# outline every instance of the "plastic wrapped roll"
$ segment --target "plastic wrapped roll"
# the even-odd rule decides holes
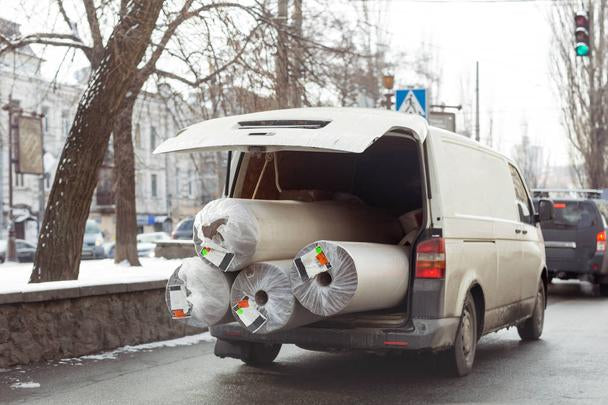
[[[249,266],[239,273],[232,287],[231,296],[231,306],[234,317],[241,325],[253,333],[265,334],[281,330],[292,328],[314,322],[320,318],[312,314],[303,308],[294,297],[289,278],[289,270],[292,265],[292,260],[284,260],[255,263]]]
[[[174,319],[189,318],[189,323],[202,326],[210,326],[233,321],[230,311],[230,290],[236,274],[221,272],[197,257],[191,257],[183,260],[181,265],[169,280],[167,287],[167,303]]]
[[[196,245],[197,254],[223,271],[237,271],[254,262],[291,258],[305,245],[321,239],[331,240],[364,241],[383,243],[396,243],[403,237],[403,232],[397,219],[376,210],[357,203],[332,201],[314,202],[279,201],[236,199],[219,199],[209,203],[196,215],[194,223],[194,241]]]
[[[369,243],[351,242],[318,241],[305,247],[297,254],[290,272],[290,278],[294,294],[302,305],[314,314],[325,316],[390,308],[400,304],[406,295],[409,278],[409,260],[405,249],[401,246]]]

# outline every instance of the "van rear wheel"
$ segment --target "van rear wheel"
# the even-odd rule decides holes
[[[600,296],[604,297],[608,297],[608,284],[600,284],[599,286],[599,290]]]
[[[518,333],[521,339],[525,341],[529,341],[538,340],[542,334],[544,324],[544,320],[546,297],[546,292],[542,281],[539,282],[534,310],[532,316],[522,323],[517,326]]]
[[[460,377],[467,375],[471,372],[474,361],[478,339],[477,326],[477,312],[473,296],[469,292],[466,297],[455,341],[453,347],[442,353],[442,363],[446,368],[449,375]]]
[[[250,343],[249,349],[247,354],[241,360],[248,365],[253,366],[261,367],[269,365],[275,360],[279,353],[282,346],[281,344],[269,344],[259,343]]]

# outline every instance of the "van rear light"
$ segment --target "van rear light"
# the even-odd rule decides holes
[[[445,248],[445,242],[443,238],[432,238],[421,242],[417,245],[416,252],[416,278],[433,279],[443,279],[445,276],[446,263]]]
[[[605,230],[598,233],[596,239],[597,243],[596,244],[596,252],[606,252],[607,245],[606,236],[606,232]]]

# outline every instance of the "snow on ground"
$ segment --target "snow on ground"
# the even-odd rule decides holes
[[[36,382],[30,381],[28,382],[19,382],[11,384],[11,386],[10,387],[14,389],[17,388],[39,388],[40,386],[40,384]]]
[[[181,260],[169,260],[162,258],[139,258],[143,267],[131,267],[125,263],[115,264],[112,259],[82,261],[80,267],[79,280],[50,282],[34,284],[27,284],[32,270],[32,263],[8,263],[0,264],[0,294],[69,288],[95,285],[162,280],[167,280],[180,264]]]
[[[197,344],[203,342],[215,342],[215,338],[211,336],[209,332],[202,333],[169,340],[152,342],[131,346],[129,345],[121,347],[111,351],[99,353],[100,354],[87,355],[75,358],[68,358],[60,360],[58,364],[69,364],[76,365],[81,362],[87,360],[109,360],[118,358],[120,354],[127,353],[131,353],[143,351],[149,351],[160,348],[186,346]]]

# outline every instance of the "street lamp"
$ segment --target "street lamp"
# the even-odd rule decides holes
[[[8,172],[9,194],[9,222],[6,260],[10,262],[17,262],[16,241],[16,236],[13,212],[13,165],[14,161],[13,154],[13,146],[14,132],[18,125],[14,120],[22,113],[22,109],[17,106],[9,98],[9,102],[1,108],[9,113],[8,143]],[[0,215],[4,215],[1,212]]]
[[[392,98],[395,94],[391,91],[394,86],[394,75],[388,73],[383,75],[382,80],[383,86],[387,91],[384,95],[385,99],[382,104],[387,108],[385,109],[391,110],[393,105]]]

